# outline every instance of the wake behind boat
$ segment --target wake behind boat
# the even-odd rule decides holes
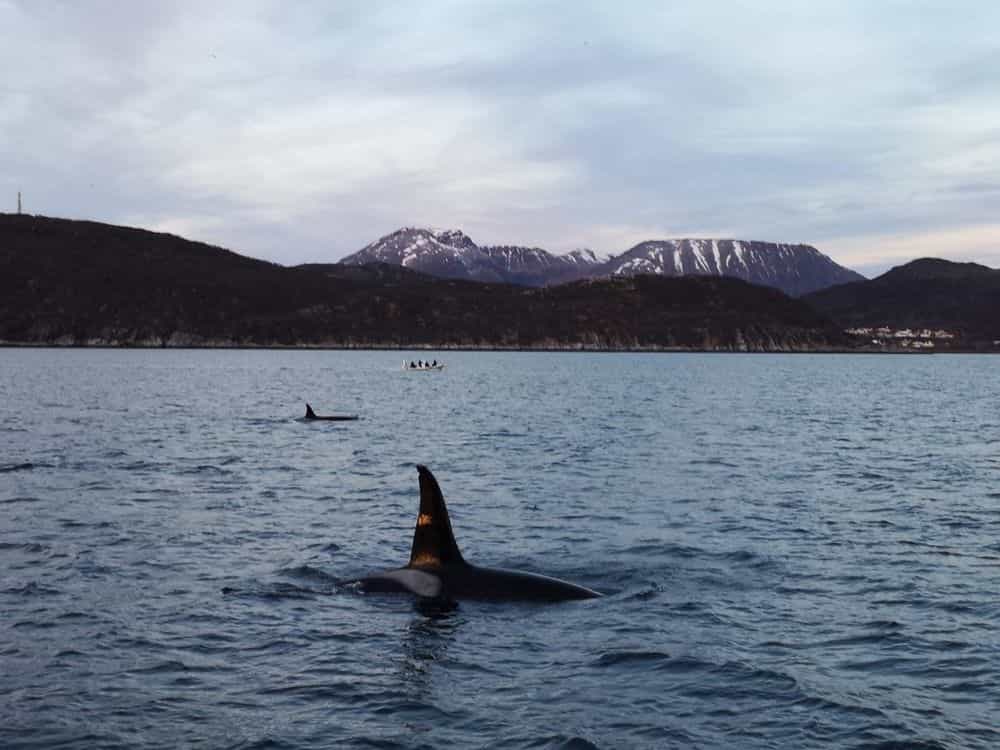
[[[435,360],[431,363],[420,361],[408,361],[404,360],[402,364],[402,369],[405,371],[423,371],[442,370],[446,367],[444,363],[440,363]]]

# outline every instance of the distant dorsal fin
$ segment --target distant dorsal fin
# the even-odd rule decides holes
[[[420,493],[420,506],[414,536],[409,567],[437,567],[464,562],[453,534],[448,513],[442,493],[434,476],[425,466],[418,465]]]
[[[305,417],[315,419],[316,416],[311,406],[306,402],[306,412]]]

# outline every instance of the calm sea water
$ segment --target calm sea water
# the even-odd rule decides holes
[[[442,373],[401,373],[402,353],[361,352],[0,350],[0,747],[441,748],[997,748],[1000,733],[1000,359],[970,356],[636,355],[449,353]],[[552,605],[466,603],[452,609],[343,589],[336,581],[406,562],[417,508],[416,462],[434,470],[448,499],[458,542],[472,562],[549,573],[605,592],[603,599]],[[320,412],[358,412],[357,423],[300,422],[306,399]]]

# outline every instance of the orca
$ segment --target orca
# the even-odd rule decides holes
[[[360,419],[357,415],[339,415],[319,416],[315,414],[311,406],[306,402],[306,408],[305,419],[308,420],[335,421],[352,421]]]
[[[422,598],[447,600],[524,601],[548,602],[595,598],[602,595],[588,588],[555,578],[526,572],[478,567],[465,561],[455,540],[444,499],[435,477],[424,465],[418,465],[420,493],[420,503],[409,563],[405,567],[371,575],[350,583],[365,593],[410,593]]]

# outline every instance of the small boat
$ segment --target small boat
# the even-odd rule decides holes
[[[432,364],[426,363],[419,365],[413,363],[409,363],[404,360],[402,364],[402,370],[407,371],[429,371],[442,370],[446,367],[444,363],[440,363]]]

